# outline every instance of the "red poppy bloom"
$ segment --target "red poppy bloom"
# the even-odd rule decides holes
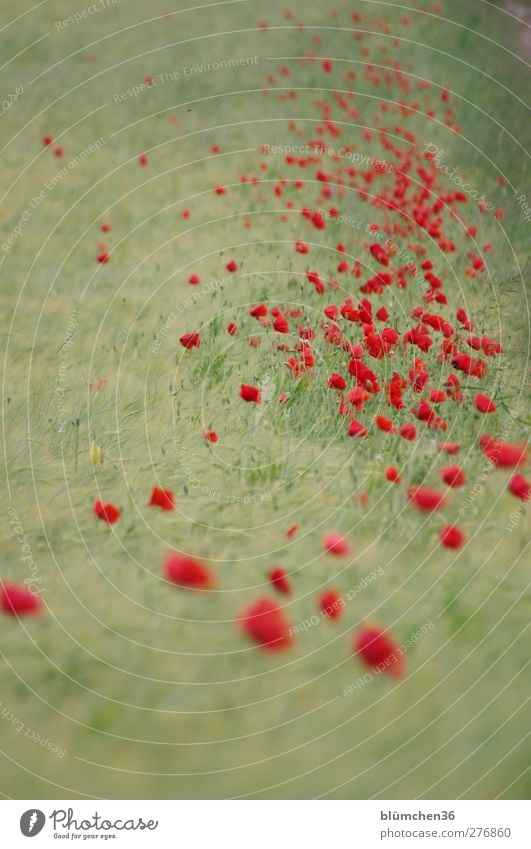
[[[514,468],[523,465],[527,462],[527,456],[525,446],[508,443],[487,436],[486,438],[480,437],[480,443],[484,454],[495,466],[503,468]]]
[[[350,423],[348,432],[349,436],[361,437],[365,437],[368,435],[368,431],[366,427],[360,422],[355,419],[353,419]]]
[[[199,331],[194,333],[187,333],[182,335],[179,340],[180,344],[185,348],[189,350],[193,349],[195,347],[200,347],[201,343]]]
[[[291,595],[292,591],[292,586],[285,570],[281,566],[273,568],[268,574],[268,577],[273,586],[281,593],[285,595]]]
[[[147,166],[148,162],[148,158],[146,154],[143,154],[138,157],[138,161],[140,165],[144,167]]]
[[[463,532],[455,525],[446,525],[440,530],[439,535],[442,544],[448,548],[457,549],[461,547],[465,541],[466,538]]]
[[[212,588],[215,583],[214,575],[208,566],[198,559],[194,557],[174,552],[169,552],[164,561],[164,571],[167,579],[173,583],[179,586],[191,589],[204,590]]]
[[[253,317],[259,319],[265,317],[268,313],[268,307],[264,304],[260,304],[254,307],[249,310],[249,314]]]
[[[49,135],[45,135],[42,140],[44,145],[44,146],[48,146],[52,145],[54,140],[53,136]]]
[[[98,518],[110,524],[115,524],[120,519],[121,513],[120,509],[111,503],[104,503],[98,499],[93,506],[93,511]]]
[[[227,331],[229,335],[233,336],[237,334],[238,330],[237,326],[235,323],[231,322],[227,327]]]
[[[172,490],[158,487],[154,487],[149,501],[147,506],[157,506],[166,511],[170,511],[175,509],[174,494]]]
[[[397,483],[401,482],[401,477],[400,477],[398,468],[394,466],[388,466],[385,472],[386,477],[388,481]]]
[[[376,415],[375,419],[375,423],[379,429],[385,432],[391,432],[393,429],[393,424],[392,420],[385,416],[381,415]]]
[[[289,325],[287,320],[284,315],[280,314],[282,315],[277,316],[273,324],[274,330],[280,333],[285,334],[289,333]]]
[[[497,408],[491,398],[486,395],[481,393],[477,393],[475,400],[475,405],[479,412],[483,413],[487,413],[496,412]]]
[[[521,474],[516,474],[509,479],[508,488],[511,493],[522,501],[528,501],[531,497],[531,483],[526,480]]]
[[[106,222],[102,222],[102,223],[100,226],[101,231],[104,232],[110,232],[111,230],[111,226],[107,223]]]
[[[433,488],[422,486],[410,487],[408,494],[410,501],[420,510],[429,512],[440,509],[444,505],[446,498],[445,494]]]
[[[410,423],[406,423],[400,427],[399,432],[401,436],[405,439],[409,441],[415,440],[417,431],[415,426]]]
[[[462,468],[456,465],[450,465],[442,468],[440,472],[442,481],[449,486],[455,488],[459,488],[465,484],[465,477]]]
[[[233,273],[237,270],[238,266],[236,261],[234,260],[230,260],[226,265],[226,269],[231,273]]]
[[[259,389],[251,385],[241,384],[240,391],[240,396],[244,401],[248,402],[261,403],[261,393]]]
[[[338,556],[350,556],[352,552],[352,549],[347,539],[336,532],[330,532],[323,537],[323,549],[329,553]]]
[[[354,646],[355,651],[365,665],[377,671],[386,673],[399,679],[404,673],[404,664],[401,650],[390,636],[379,628],[366,626],[359,630],[355,637]]]
[[[344,390],[346,387],[346,382],[344,378],[340,374],[333,372],[330,376],[328,380],[328,387],[333,388],[340,390]]]
[[[208,430],[204,432],[204,439],[212,443],[217,443],[218,441],[218,436],[215,430]]]
[[[243,612],[240,618],[240,625],[245,633],[265,649],[274,651],[286,648],[292,643],[291,627],[282,610],[276,602],[265,597],[253,603]]]
[[[290,539],[294,536],[299,529],[299,525],[295,524],[294,523],[286,532],[286,536],[289,540]]]
[[[110,261],[110,256],[108,252],[105,251],[98,254],[96,258],[99,263],[104,264],[108,264]]]
[[[439,445],[440,450],[444,451],[450,455],[455,455],[459,453],[461,446],[459,443],[441,442]]]
[[[330,589],[321,594],[318,600],[318,605],[323,615],[331,619],[338,619],[341,617],[345,603],[339,593],[334,589]]]
[[[64,152],[64,148],[62,146],[58,146],[54,149],[53,153],[57,158],[61,158],[63,156]]]
[[[188,277],[188,283],[192,285],[198,285],[200,282],[200,277],[195,272]]]
[[[3,612],[14,616],[33,615],[38,614],[41,610],[42,605],[39,597],[30,591],[23,585],[4,582],[0,582],[0,608]]]

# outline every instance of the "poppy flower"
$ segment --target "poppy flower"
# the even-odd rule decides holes
[[[461,446],[459,443],[441,442],[439,445],[440,450],[445,452],[451,455],[455,455],[459,453]]]
[[[215,430],[208,430],[204,432],[204,439],[209,442],[213,443],[217,443],[218,441],[218,436]]]
[[[179,339],[180,344],[186,349],[189,350],[193,349],[195,347],[200,347],[201,343],[199,331],[194,333],[187,333],[182,335]]]
[[[485,414],[488,413],[496,412],[497,408],[491,398],[486,395],[481,393],[477,393],[475,399],[475,403],[476,409],[480,412]]]
[[[226,269],[231,273],[235,273],[238,268],[238,266],[235,260],[231,260],[226,264]]]
[[[504,442],[487,436],[486,438],[480,437],[480,444],[484,454],[489,460],[494,465],[501,468],[514,468],[525,464],[527,460],[526,450],[524,446]]]
[[[227,331],[229,335],[233,336],[237,334],[238,330],[237,326],[235,323],[231,322],[227,327]]]
[[[106,222],[102,222],[102,223],[100,226],[100,230],[103,232],[110,232],[111,230],[111,226]]]
[[[120,519],[121,513],[120,509],[111,503],[104,503],[98,499],[93,506],[93,511],[96,516],[103,521],[107,522],[109,524],[115,524]]]
[[[280,314],[282,315],[277,316],[273,324],[273,327],[275,331],[280,333],[285,334],[289,333],[289,325],[287,320],[284,315]]]
[[[214,575],[208,566],[198,559],[194,557],[174,552],[169,552],[164,561],[164,570],[167,580],[179,586],[190,589],[205,590],[212,588],[215,583]]]
[[[462,468],[456,465],[450,465],[442,468],[440,472],[442,481],[449,486],[455,488],[462,487],[465,483],[465,477]]]
[[[243,611],[239,619],[239,623],[244,632],[263,648],[272,651],[285,649],[293,642],[290,625],[279,605],[268,597],[264,597],[250,605],[247,609]]]
[[[516,474],[509,480],[508,487],[509,491],[516,497],[525,502],[531,499],[531,483],[526,480],[521,474]]]
[[[404,671],[404,665],[402,651],[391,637],[387,633],[376,627],[367,626],[360,629],[355,636],[354,649],[360,660],[368,667],[383,672],[397,678],[403,677]]]
[[[323,537],[323,549],[330,554],[343,557],[351,555],[352,549],[347,539],[336,532],[330,532]]]
[[[158,487],[154,487],[152,491],[148,506],[157,506],[165,511],[171,511],[175,509],[174,494],[172,490]]]
[[[110,256],[108,252],[104,251],[99,254],[98,254],[96,258],[99,263],[102,264],[108,264],[110,261]]]
[[[285,570],[281,566],[273,568],[268,574],[268,577],[273,586],[281,593],[285,595],[290,595],[292,592],[292,586]]]
[[[406,423],[400,427],[399,432],[402,437],[408,441],[412,441],[415,440],[417,432],[415,426],[410,423]]]
[[[421,486],[411,487],[408,492],[409,500],[420,510],[429,512],[443,508],[446,498],[445,494],[433,488]]]
[[[375,415],[375,423],[379,429],[385,432],[389,432],[393,431],[393,424],[392,420],[385,416],[381,415]]]
[[[64,149],[62,146],[58,146],[56,147],[55,147],[53,152],[55,156],[55,157],[60,158],[64,155]]]
[[[34,615],[38,614],[41,610],[42,605],[39,597],[22,585],[5,582],[0,582],[0,608],[3,612],[13,616]]]
[[[387,481],[394,482],[398,483],[402,480],[399,474],[398,468],[394,466],[390,466],[385,470],[385,474]]]
[[[268,312],[268,307],[264,304],[260,304],[254,307],[249,310],[249,314],[253,317],[257,319],[263,318],[263,317],[267,316]]]
[[[49,135],[45,135],[42,140],[45,147],[49,146],[53,144],[54,140],[53,136]]]
[[[350,436],[360,437],[362,438],[368,436],[368,431],[366,427],[360,422],[354,419],[350,423],[348,434]]]
[[[147,166],[148,162],[148,158],[146,154],[143,154],[138,157],[138,160],[139,164],[143,167]]]
[[[330,589],[320,594],[318,601],[318,605],[323,615],[331,619],[338,619],[341,617],[345,603],[339,593],[334,589]]]
[[[346,382],[344,378],[340,374],[333,372],[330,376],[328,380],[328,387],[333,388],[340,390],[344,390],[346,387]]]
[[[439,535],[441,543],[448,548],[457,549],[461,547],[465,541],[466,538],[463,532],[455,525],[446,525],[440,530]]]
[[[299,525],[295,524],[294,523],[286,532],[286,537],[289,539],[293,538],[293,537],[297,532],[299,529]]]
[[[240,396],[244,401],[248,402],[261,403],[261,393],[259,389],[251,385],[241,384],[240,391]]]
[[[191,285],[198,285],[200,282],[200,277],[195,272],[188,277],[188,283]]]

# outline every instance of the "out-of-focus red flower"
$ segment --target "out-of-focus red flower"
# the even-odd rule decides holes
[[[440,472],[442,481],[449,486],[455,488],[462,487],[465,483],[465,479],[463,471],[461,467],[456,465],[450,465],[442,468]]]
[[[268,577],[273,586],[281,593],[285,595],[290,595],[292,592],[292,586],[285,569],[279,566],[274,568],[268,573]]]
[[[165,575],[168,580],[177,585],[188,589],[207,590],[211,588],[215,585],[215,579],[213,573],[209,567],[200,560],[194,557],[174,552],[169,552],[166,557],[163,566]]]
[[[167,511],[171,511],[175,509],[175,505],[174,494],[172,490],[158,487],[154,487],[151,494],[148,506],[157,506],[161,509]]]
[[[344,378],[340,374],[333,372],[330,376],[328,380],[328,387],[333,388],[340,390],[344,390],[346,387],[346,382]]]
[[[238,268],[237,262],[235,260],[231,260],[226,264],[226,269],[231,273],[235,273]]]
[[[355,636],[354,647],[356,653],[364,664],[375,671],[385,673],[397,678],[403,677],[404,671],[404,663],[401,649],[389,635],[378,627],[367,626],[360,629]]]
[[[191,285],[198,285],[200,282],[200,277],[195,272],[188,277],[188,283]]]
[[[213,430],[208,430],[204,432],[204,439],[209,442],[213,443],[217,443],[218,441],[218,434]]]
[[[290,527],[286,532],[286,537],[289,539],[293,538],[293,537],[297,532],[299,529],[299,525],[295,524],[291,526]]]
[[[110,524],[115,524],[120,519],[121,513],[120,509],[111,503],[104,503],[98,499],[93,506],[93,512],[98,518]]]
[[[459,453],[461,446],[459,443],[441,442],[439,445],[440,450],[444,451],[450,455],[455,455]]]
[[[240,396],[244,401],[248,402],[261,403],[261,393],[259,389],[251,385],[241,384],[240,391]]]
[[[182,335],[179,339],[180,344],[186,349],[190,350],[195,347],[199,348],[201,344],[200,335],[198,331],[193,333],[187,333]]]
[[[108,264],[110,261],[110,256],[108,252],[104,251],[100,253],[99,253],[96,258],[99,263],[102,264]]]
[[[320,594],[318,601],[318,605],[323,615],[331,619],[338,619],[341,617],[345,603],[340,594],[334,589],[330,589]]]
[[[491,398],[486,395],[482,393],[476,393],[475,403],[476,409],[480,412],[485,414],[488,413],[496,412],[497,408]]]
[[[401,482],[401,477],[400,477],[398,468],[394,466],[388,466],[385,472],[386,477],[388,481],[397,483]]]
[[[525,446],[508,443],[488,436],[484,437],[480,437],[480,444],[484,454],[495,466],[503,468],[515,468],[526,464],[527,460],[527,455]]]
[[[352,549],[347,539],[341,535],[335,532],[328,532],[323,539],[323,549],[329,553],[338,556],[346,557],[351,555]]]
[[[264,597],[251,604],[239,617],[239,623],[245,633],[266,650],[275,651],[287,648],[292,642],[292,638],[290,625],[279,605],[268,597]]]
[[[511,477],[508,484],[508,488],[511,493],[522,501],[528,501],[531,497],[531,482],[527,481],[521,474],[516,474]]]
[[[410,501],[420,510],[429,512],[440,509],[444,506],[446,498],[445,494],[433,488],[424,486],[416,486],[409,489],[408,493]]]
[[[238,330],[237,326],[235,323],[231,322],[227,327],[227,331],[229,335],[233,336],[237,334]]]
[[[406,423],[400,427],[399,432],[402,437],[408,441],[414,441],[417,433],[416,428],[412,423]]]
[[[34,615],[38,614],[41,610],[42,605],[39,597],[22,585],[6,582],[0,582],[0,609],[5,613],[15,616]]]
[[[49,135],[45,135],[42,140],[45,147],[49,146],[53,144],[54,140],[53,136]]]
[[[457,549],[461,547],[465,541],[466,538],[464,533],[455,525],[446,525],[440,530],[439,535],[442,544],[448,548]]]
[[[146,154],[142,154],[138,157],[138,161],[140,165],[144,167],[147,166],[148,162],[148,158]]]

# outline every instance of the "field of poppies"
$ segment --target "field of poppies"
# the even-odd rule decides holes
[[[306,4],[237,0],[194,5],[167,2],[45,0],[2,9],[2,185],[0,265],[2,284],[4,506],[0,574],[0,794],[15,798],[529,798],[529,500],[527,368],[529,341],[529,41],[516,13],[479,0],[398,3],[358,0]]]

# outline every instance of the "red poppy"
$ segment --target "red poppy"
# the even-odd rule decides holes
[[[448,548],[457,549],[461,547],[465,541],[466,538],[463,532],[455,525],[446,525],[440,530],[439,535],[442,544]]]
[[[521,474],[516,474],[509,480],[508,487],[509,491],[515,496],[524,502],[530,500],[531,496],[531,483],[524,478]]]
[[[167,579],[176,585],[190,589],[207,590],[213,587],[215,583],[214,575],[209,567],[197,558],[187,555],[181,554],[174,552],[169,552],[164,561],[164,571]]]
[[[121,513],[120,509],[111,503],[104,503],[98,499],[93,506],[93,511],[98,518],[110,524],[115,524],[120,519]]]
[[[420,510],[430,512],[439,509],[443,507],[446,499],[446,495],[433,488],[422,486],[410,487],[408,494],[410,501]]]
[[[440,470],[441,478],[445,484],[451,487],[456,488],[462,487],[465,483],[465,477],[462,468],[456,465],[452,465],[444,467]]]
[[[477,393],[475,400],[475,405],[478,411],[482,413],[489,413],[496,412],[497,408],[491,398],[486,395],[481,393]]]
[[[111,230],[111,226],[107,223],[106,222],[102,222],[102,223],[100,226],[101,231],[104,232],[110,232]]]
[[[459,443],[441,442],[439,445],[440,450],[444,451],[450,455],[455,455],[459,453],[461,446]]]
[[[218,436],[215,430],[208,430],[204,432],[204,436],[205,440],[210,442],[213,443],[217,443],[218,441]]]
[[[144,167],[147,166],[148,162],[148,158],[146,154],[143,154],[138,157],[138,161],[140,165]]]
[[[352,549],[347,539],[336,532],[330,532],[323,537],[323,549],[329,553],[338,556],[350,556],[352,552]]]
[[[508,443],[488,437],[480,437],[480,443],[484,454],[495,466],[503,468],[514,468],[523,465],[527,462],[527,455],[525,446]]]
[[[237,270],[238,266],[236,261],[234,260],[230,260],[226,265],[226,269],[231,273],[233,273]]]
[[[251,385],[241,384],[240,391],[240,396],[244,401],[248,402],[261,403],[261,393],[259,389]]]
[[[365,437],[368,435],[368,431],[366,427],[360,422],[354,419],[350,423],[348,434],[350,436],[361,437]]]
[[[227,331],[229,335],[233,336],[237,334],[238,330],[237,326],[235,323],[231,322],[227,327]]]
[[[249,310],[249,314],[253,317],[257,319],[263,318],[263,317],[267,316],[268,312],[268,307],[264,304],[260,304],[254,307]]]
[[[0,582],[0,608],[3,612],[14,616],[33,615],[38,614],[41,610],[42,605],[39,597],[30,591],[23,585],[4,582]]]
[[[108,264],[110,261],[110,256],[108,252],[105,251],[98,254],[96,258],[99,263],[104,264]]]
[[[281,593],[285,595],[291,595],[292,591],[292,586],[285,570],[281,566],[273,568],[268,574],[268,577],[273,586]]]
[[[299,529],[299,525],[295,524],[294,523],[286,532],[286,536],[289,540],[290,539],[294,536]]]
[[[340,390],[344,390],[346,387],[346,382],[344,378],[340,374],[333,372],[330,376],[328,380],[328,387],[333,388]]]
[[[247,609],[242,612],[239,623],[245,633],[265,649],[274,651],[287,648],[292,642],[291,628],[282,610],[276,602],[267,597],[263,597],[250,605]]]
[[[195,272],[188,277],[188,283],[192,285],[198,285],[200,282],[200,277]]]
[[[330,589],[320,594],[318,601],[318,605],[323,615],[331,619],[338,619],[341,617],[345,603],[340,594],[334,589]]]
[[[58,146],[54,149],[53,153],[57,158],[61,158],[64,154],[64,149],[62,146]]]
[[[152,491],[148,506],[157,506],[165,511],[171,511],[175,509],[175,505],[174,494],[172,490],[158,487],[154,487]]]
[[[376,415],[375,419],[375,423],[379,429],[385,432],[389,432],[393,431],[393,423],[391,419],[385,416],[381,415]]]
[[[376,627],[367,626],[360,629],[356,635],[354,643],[355,652],[366,666],[380,672],[384,672],[399,679],[404,673],[404,664],[401,650],[395,642],[387,633]]]
[[[402,480],[399,474],[398,468],[394,466],[388,466],[385,472],[386,477],[388,481],[398,483]]]
[[[280,333],[285,334],[289,333],[289,325],[287,320],[284,315],[280,314],[276,318],[273,324],[274,330]]]
[[[53,144],[54,140],[53,136],[49,135],[45,135],[42,140],[44,145],[45,146],[49,146]]]
[[[410,423],[406,423],[400,427],[399,432],[401,436],[405,439],[409,441],[415,440],[417,432],[415,426]]]
[[[179,339],[180,344],[185,348],[189,350],[193,349],[195,347],[199,348],[201,344],[200,335],[198,331],[193,333],[187,333],[182,335]]]

